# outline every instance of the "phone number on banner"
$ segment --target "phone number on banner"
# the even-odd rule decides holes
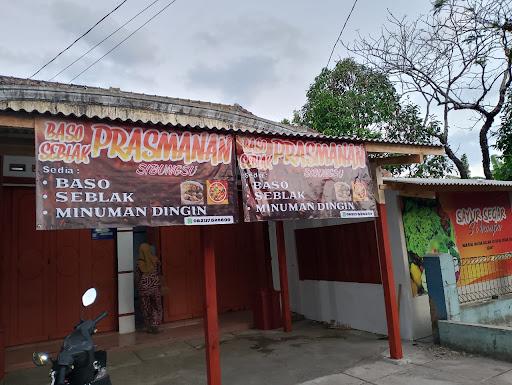
[[[225,224],[234,224],[234,216],[202,216],[200,217],[185,217],[185,225],[204,225]]]

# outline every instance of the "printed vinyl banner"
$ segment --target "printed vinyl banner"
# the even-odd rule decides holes
[[[440,204],[448,214],[454,227],[457,245],[461,258],[472,257],[490,256],[512,252],[512,209],[509,192],[494,192],[490,193],[444,193],[440,195]]]
[[[427,289],[423,259],[426,254],[448,253],[453,257],[458,287],[509,276],[512,272],[512,268],[508,259],[492,258],[479,260],[480,257],[491,257],[512,253],[512,207],[508,192],[470,192],[466,193],[440,193],[439,201],[404,197],[402,215],[408,255],[413,295],[425,294]],[[475,257],[477,265],[465,262]]]
[[[448,253],[452,256],[458,275],[458,268],[460,265],[460,258],[455,239],[455,234],[448,215],[438,204],[437,200],[433,199],[426,199],[402,197],[402,218],[408,256],[410,275],[410,279],[413,296],[422,295],[427,293],[426,274],[423,259],[426,254]]]
[[[341,143],[328,143],[260,137],[237,136],[236,143],[237,158],[242,180],[245,221],[250,222],[254,221],[292,219],[354,218],[376,217],[376,205],[373,195],[373,186],[367,162],[367,155],[364,145]]]
[[[215,133],[183,131],[140,127],[124,125],[39,118],[36,122],[36,147],[37,229],[88,228],[97,228],[147,225],[154,226],[183,224],[194,225],[232,223],[236,221],[237,208],[233,152],[234,141],[233,136]]]

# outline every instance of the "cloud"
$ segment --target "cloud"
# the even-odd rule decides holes
[[[237,102],[246,105],[250,104],[265,91],[284,85],[286,81],[291,82],[297,72],[289,68],[304,60],[308,53],[304,34],[300,29],[286,21],[277,18],[271,15],[255,13],[242,13],[235,18],[231,15],[221,17],[209,28],[195,32],[191,37],[200,50],[202,57],[208,60],[202,60],[187,72],[186,80],[189,85],[200,88],[214,90],[230,102]]]
[[[247,103],[251,101],[257,92],[279,81],[279,79],[276,69],[277,60],[268,56],[263,55],[259,56],[248,56],[232,61],[225,65],[211,66],[204,64],[200,64],[188,72],[188,82],[190,86],[214,89],[221,92],[226,98],[235,101],[233,102]]]
[[[48,55],[47,49],[43,52],[39,51],[29,50],[24,47],[20,47],[16,49],[11,49],[0,44],[0,68],[5,69],[11,69],[8,73],[3,71],[2,70],[2,75],[25,77],[29,76],[34,72],[35,68],[46,60]]]
[[[102,14],[102,10],[98,9],[96,12],[84,5],[86,3],[78,2],[76,3],[63,0],[53,1],[50,7],[50,11],[53,17],[54,25],[58,26],[61,30],[73,33],[78,33],[85,26],[92,25],[93,19]]]
[[[304,35],[301,30],[285,21],[272,16],[251,14],[244,14],[234,19],[221,20],[217,28],[212,30],[202,31],[195,34],[195,40],[206,49],[215,51],[222,50],[228,51],[238,50],[244,52],[263,52],[272,53],[281,59],[297,59],[303,57],[307,54],[307,50],[304,44]]]
[[[22,49],[18,49],[14,50],[4,46],[0,44],[0,59],[2,62],[14,65],[19,64],[23,62],[28,60],[40,59],[44,56],[39,53],[34,53],[34,52]]]
[[[159,62],[159,48],[148,31],[143,28],[133,35],[102,60],[97,66],[113,67],[129,69],[146,66]],[[52,5],[52,16],[57,27],[68,35],[69,43],[80,36],[112,8],[100,9],[96,7],[89,8],[81,3],[74,3],[62,0],[57,0]],[[143,23],[152,12],[142,14],[142,15],[127,26],[121,29],[105,42],[95,49],[83,59],[65,72],[70,76],[78,73],[88,65],[102,56],[125,38]],[[109,17],[83,38],[67,55],[67,59],[62,61],[66,65],[70,63],[120,27],[129,17],[118,21],[115,17]]]
[[[147,93],[156,86],[156,80],[155,73],[151,71],[142,71],[141,67],[127,66],[119,66],[116,62],[105,60],[92,67],[77,79],[72,82],[76,84],[81,84],[90,85],[107,88],[112,87],[118,87],[125,91],[142,92]],[[79,73],[80,67],[71,72],[73,76]],[[69,75],[69,79],[73,78]]]

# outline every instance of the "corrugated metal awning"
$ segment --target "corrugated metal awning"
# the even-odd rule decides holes
[[[272,121],[255,115],[238,105],[227,105],[122,91],[116,88],[101,88],[0,76],[0,111],[49,113],[55,115],[116,120],[126,122],[146,124],[159,124],[215,130],[221,130],[298,138],[334,140],[390,145],[400,148],[407,146],[420,148],[425,154],[442,152],[442,147],[429,144],[380,139],[365,139],[347,136],[336,137],[322,134],[308,127],[294,126]]]
[[[480,179],[454,179],[449,178],[445,179],[429,178],[399,178],[385,177],[383,179],[383,183],[393,189],[399,190],[408,189],[410,190],[417,189],[425,191],[507,191],[512,191],[512,181],[503,181]]]

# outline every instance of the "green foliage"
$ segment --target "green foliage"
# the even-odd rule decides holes
[[[461,158],[461,162],[463,163],[464,167],[467,171],[468,177],[471,177],[470,170],[469,160],[468,159],[467,154],[464,153]]]
[[[403,142],[414,142],[424,144],[431,144],[434,136],[439,134],[440,130],[440,124],[436,121],[431,121],[426,126],[420,116],[420,111],[418,106],[411,103],[407,103],[399,108],[397,112],[386,129],[386,138]],[[446,156],[427,156],[422,164],[389,167],[388,170],[395,175],[404,175],[409,177],[438,178],[444,177],[453,170],[453,165]]]
[[[387,138],[394,140],[416,142],[426,144],[430,144],[434,135],[438,134],[440,131],[439,122],[435,121],[429,123],[425,126],[423,121],[420,117],[420,110],[418,106],[409,102],[404,105],[400,106],[390,120],[387,129]]]
[[[501,180],[512,181],[512,160],[510,156],[508,157],[492,155],[491,160],[492,170],[494,179]]]
[[[422,164],[418,164],[388,168],[394,176],[399,176],[423,178],[442,178],[451,173],[454,168],[452,164],[446,156],[427,156]]]
[[[389,80],[384,74],[357,63],[352,59],[345,59],[338,62],[333,70],[324,68],[307,91],[307,102],[301,110],[298,117],[300,123],[311,127],[325,134],[339,136],[356,136],[364,138],[374,138],[382,136],[379,132],[368,128],[369,126],[389,121],[394,115],[399,103],[399,99],[393,86]]]
[[[293,113],[292,123],[295,124],[301,124],[301,121],[300,112],[296,110],[294,110]]]
[[[496,148],[502,153],[501,156],[495,156],[491,157],[491,161],[493,172],[493,178],[501,180],[512,180],[512,91],[510,91],[508,95],[508,99],[503,111],[503,115],[501,127],[498,129],[497,134]]]
[[[432,122],[425,125],[418,106],[410,102],[402,104],[399,96],[386,74],[358,63],[351,59],[345,59],[338,62],[333,70],[324,68],[307,91],[307,101],[300,111],[294,111],[292,123],[308,126],[327,135],[340,136],[355,136],[368,139],[379,138],[399,141],[432,144],[435,136],[440,133],[439,122]],[[395,175],[401,175],[423,177],[443,177],[454,168],[445,156],[426,157],[424,164],[418,165],[387,168]]]

